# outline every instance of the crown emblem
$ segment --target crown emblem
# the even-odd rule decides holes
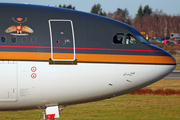
[[[26,26],[22,26],[21,24],[27,21],[27,17],[24,18],[26,19],[24,19],[20,17],[16,18],[16,20],[13,16],[12,19],[12,20],[17,23],[19,24],[17,26],[13,25],[9,27],[5,30],[6,33],[10,33],[11,35],[18,36],[28,36],[27,32],[28,33],[34,33],[33,29],[32,29],[29,27],[25,25]]]
[[[17,18],[18,21],[22,21],[23,19],[24,18],[19,18],[21,17]]]

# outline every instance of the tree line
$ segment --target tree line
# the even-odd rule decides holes
[[[143,32],[151,38],[158,37],[163,37],[170,36],[170,33],[180,33],[180,15],[172,15],[174,16],[168,15],[161,10],[160,11],[158,10],[153,11],[151,7],[148,5],[144,6],[140,5],[136,15],[135,18],[131,18],[133,17],[129,15],[129,12],[127,8],[123,9],[119,8],[118,7],[116,11],[107,13],[102,9],[100,4],[99,3],[93,5],[90,12],[94,14],[96,14],[111,18],[125,23],[130,25],[137,29],[138,31]],[[59,5],[59,7],[67,8],[76,10],[75,9],[75,6],[69,5]]]

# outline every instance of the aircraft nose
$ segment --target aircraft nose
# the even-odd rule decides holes
[[[162,53],[158,56],[155,57],[156,61],[156,73],[157,79],[161,79],[163,78],[172,72],[176,67],[176,61],[174,57],[167,52],[163,50],[162,49]]]

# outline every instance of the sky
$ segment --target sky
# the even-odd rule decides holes
[[[72,4],[70,5],[75,6],[76,10],[87,12],[90,12],[91,9],[94,4],[101,4],[101,8],[107,13],[110,12],[114,12],[119,8],[123,9],[127,8],[127,9],[132,17],[136,17],[135,16],[137,13],[139,6],[142,5],[142,7],[149,5],[152,9],[154,12],[157,8],[159,11],[162,10],[164,14],[165,13],[169,15],[180,15],[180,0],[50,0],[52,1],[48,0],[0,0],[0,2],[7,3],[26,3],[40,5],[45,5],[58,6],[59,4],[63,5],[63,4],[67,5]]]

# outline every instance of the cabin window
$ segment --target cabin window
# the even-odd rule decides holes
[[[12,43],[16,43],[17,41],[17,37],[13,36],[11,39]]]
[[[25,44],[26,42],[27,44],[27,37],[25,36],[21,38],[21,42]]]
[[[1,37],[1,42],[4,43],[6,42],[6,37],[4,36]]]
[[[31,43],[35,44],[37,42],[37,38],[34,36],[32,37],[31,38]]]
[[[133,44],[137,43],[137,39],[132,35],[131,34],[127,34],[126,39],[126,44]]]
[[[124,40],[125,36],[124,33],[117,33],[113,38],[113,43],[116,44],[124,44],[125,42],[125,38]]]
[[[57,44],[61,42],[59,41],[58,39],[56,42]]]

